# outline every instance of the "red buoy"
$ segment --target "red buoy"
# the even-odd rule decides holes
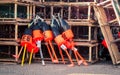
[[[72,49],[74,46],[74,42],[73,41],[69,42],[71,41],[66,41],[65,45],[68,49]]]
[[[39,49],[38,48],[35,43],[32,43],[27,46],[27,50],[28,52],[32,52],[32,48],[33,49],[33,53],[37,53]]]
[[[120,39],[120,32],[118,32],[118,36]]]
[[[107,48],[107,45],[105,40],[103,40],[102,43],[103,46]]]

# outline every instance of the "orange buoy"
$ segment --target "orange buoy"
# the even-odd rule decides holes
[[[63,35],[59,35],[54,38],[54,39],[56,43],[59,47],[63,44],[67,43],[66,42],[62,36]]]
[[[27,50],[28,52],[32,52],[32,48],[33,49],[33,53],[37,53],[39,49],[38,48],[35,43],[32,42],[32,43],[27,46]]]
[[[53,34],[51,30],[47,30],[43,32],[44,36],[44,40],[46,41],[50,41],[53,40]]]
[[[32,36],[30,35],[23,35],[21,41],[21,45],[23,46],[28,45],[32,43]]]
[[[69,29],[65,31],[62,33],[63,38],[67,40],[72,39],[74,37],[73,33],[71,29]]]
[[[33,30],[32,35],[33,33],[33,42],[35,42],[39,40],[43,40],[44,38],[42,31],[39,29],[40,30],[36,29],[38,30]]]

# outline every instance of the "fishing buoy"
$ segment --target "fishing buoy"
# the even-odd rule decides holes
[[[118,32],[118,36],[120,39],[120,32]]]
[[[46,24],[48,23],[43,22],[42,24],[42,28],[44,36],[44,38],[45,42],[49,43],[47,44],[46,45],[48,49],[48,51],[52,60],[53,63],[58,63],[58,59],[54,49],[51,41],[53,40],[53,34],[51,30],[50,25]],[[50,49],[51,49],[51,50],[50,51]]]
[[[25,34],[27,35],[23,35],[21,41],[21,46],[23,46],[28,45],[32,43],[32,37],[33,36],[29,35]]]
[[[72,39],[74,37],[73,33],[71,29],[69,29],[65,31],[62,33],[63,38],[67,40]]]
[[[58,15],[59,25],[60,28],[58,29],[62,29],[60,31],[62,34],[63,39],[67,41],[63,44],[67,47],[67,48],[74,51],[75,57],[78,63],[79,66],[82,62],[84,65],[88,65],[86,61],[84,59],[79,53],[77,49],[77,48],[74,47],[74,43],[73,38],[74,36],[72,30],[71,31],[70,27],[66,21],[59,16],[61,15]],[[72,60],[72,59],[69,58],[69,60]],[[73,64],[69,65],[71,66],[72,65],[73,67]],[[67,52],[66,51],[66,53],[67,53]],[[80,59],[79,60],[79,58],[80,58]],[[73,61],[71,61],[71,62],[72,62]]]
[[[103,40],[101,44],[106,48],[107,48],[107,45],[105,40]]]
[[[44,36],[42,32],[39,27],[40,26],[35,25],[32,29],[33,29],[32,33],[33,37],[33,42],[35,42],[35,43],[40,40],[43,40],[44,38]]]
[[[67,43],[66,42],[62,36],[63,35],[59,35],[54,38],[54,39],[56,43],[58,46],[59,47],[63,44]]]
[[[72,40],[71,42],[67,41],[66,40],[65,45],[68,49],[72,49],[70,48],[74,47],[74,42]]]
[[[28,52],[32,52],[32,48],[33,50],[34,48],[33,53],[37,53],[38,52],[38,48],[34,42],[33,42],[27,46],[27,50]]]
[[[32,35],[31,37],[32,33],[32,30],[28,28],[27,28],[24,33],[24,34],[21,39],[21,46],[24,46],[32,43]]]
[[[44,40],[47,41],[52,41],[53,39],[53,34],[51,30],[47,30],[43,32],[44,36]]]
[[[27,28],[24,33],[24,34],[21,39],[21,46],[25,47],[24,48],[22,59],[21,66],[23,66],[24,62],[25,54],[27,46],[30,46],[32,43],[32,38],[31,34],[32,30],[28,28]]]

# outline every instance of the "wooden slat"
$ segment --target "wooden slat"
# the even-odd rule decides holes
[[[19,44],[17,42],[11,41],[0,41],[0,45],[7,45],[18,46]]]
[[[117,22],[117,19],[114,19],[110,21],[108,22],[111,23]]]
[[[116,39],[113,41],[110,42],[113,43],[120,42],[120,38],[117,39]]]
[[[39,3],[41,2],[37,2],[33,4],[37,5],[41,5],[40,4],[47,6],[45,5],[50,6],[72,6],[70,5],[77,6],[88,6],[92,4],[94,4],[94,2],[47,2]]]
[[[86,46],[90,47],[97,46],[99,44],[97,43],[93,44],[88,42],[75,42],[75,45],[78,46]]]
[[[2,40],[6,41],[11,40],[11,41],[15,41],[15,38],[0,38],[0,40],[4,41]]]
[[[74,39],[75,42],[84,42],[95,43],[97,42],[97,40],[93,40],[83,39]]]

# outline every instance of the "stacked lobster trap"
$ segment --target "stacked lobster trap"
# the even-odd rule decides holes
[[[98,53],[100,49],[98,49],[99,42],[98,42],[100,34],[99,36],[98,34],[99,30],[99,26],[98,21],[99,21],[96,17],[94,6],[96,4],[97,0],[29,0],[7,0],[5,1],[1,0],[0,3],[0,28],[0,50],[1,56],[4,55],[6,55],[14,59],[15,56],[15,60],[12,60],[18,62],[19,58],[22,59],[22,66],[24,62],[24,57],[27,57],[30,61],[28,62],[31,63],[32,53],[36,53],[36,54],[32,56],[34,57],[33,59],[41,58],[44,65],[44,60],[42,59],[49,58],[54,62],[58,62],[58,60],[62,60],[63,62],[64,58],[67,59],[68,61],[68,58],[72,64],[71,58],[75,58],[74,59],[77,57],[73,54],[75,53],[68,50],[68,52],[64,51],[61,52],[60,49],[61,44],[58,46],[59,43],[55,42],[55,40],[53,37],[48,41],[40,41],[36,43],[41,43],[41,46],[38,47],[42,49],[38,51],[34,43],[32,46],[28,43],[27,44],[30,48],[27,48],[25,44],[27,43],[26,42],[21,44],[21,43],[26,36],[23,39],[23,35],[30,34],[31,36],[31,33],[25,31],[28,26],[32,25],[33,22],[36,23],[34,26],[37,24],[37,21],[35,20],[39,18],[35,16],[38,15],[41,20],[45,22],[50,27],[53,19],[53,15],[56,17],[59,13],[60,18],[61,18],[69,25],[71,30],[74,35],[75,36],[71,38],[73,39],[75,48],[77,48],[78,52],[82,57],[81,59],[85,58],[85,61],[93,63],[99,59],[98,57]],[[107,16],[110,24],[113,25],[119,23],[113,22],[115,20],[110,21],[115,15],[114,16],[115,12],[109,12],[114,9],[108,8],[110,9],[106,9],[106,12],[112,15],[112,18],[111,16]],[[36,52],[32,51],[31,47],[35,47]],[[52,55],[49,51],[49,47],[51,47]],[[26,54],[25,49],[26,47],[28,51],[27,55],[24,54]],[[36,31],[36,27],[31,29],[33,30],[35,29]],[[43,40],[42,36],[39,40]],[[62,55],[61,55],[62,53],[64,57],[63,59]],[[102,2],[102,0],[101,0],[98,2]],[[44,33],[44,30],[41,31]],[[32,32],[32,36],[33,36],[33,32]],[[25,47],[24,49],[23,51],[23,47]],[[41,53],[43,53],[42,55],[41,57]],[[45,30],[47,27],[46,25]],[[62,34],[61,30],[60,33]],[[30,31],[29,28],[28,31]],[[37,33],[37,31],[34,32]],[[57,32],[56,30],[55,34]],[[42,51],[42,52],[39,51],[43,50]],[[30,56],[30,60],[29,57],[28,56]],[[80,64],[80,62],[77,63]],[[85,62],[84,65],[86,65]],[[53,50],[54,48],[54,52]],[[29,53],[30,51],[30,55]],[[56,56],[55,54],[56,52]]]

